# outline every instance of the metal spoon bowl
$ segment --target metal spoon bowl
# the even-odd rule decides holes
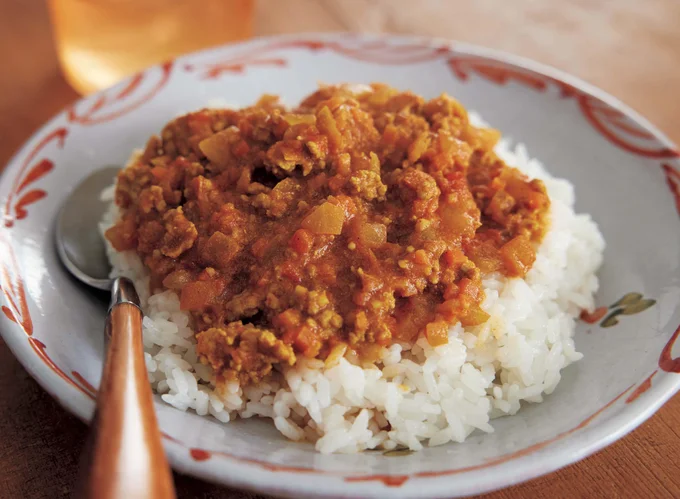
[[[103,290],[111,290],[112,280],[109,276],[111,269],[106,253],[105,243],[99,231],[99,225],[107,209],[107,204],[101,200],[100,194],[104,189],[112,184],[120,167],[110,166],[93,173],[82,181],[71,193],[58,214],[56,226],[56,246],[61,261],[73,276],[85,284]]]
[[[62,206],[56,221],[56,248],[60,259],[69,272],[85,284],[103,290],[111,290],[112,297],[106,320],[107,350],[95,413],[86,447],[81,457],[80,474],[75,496],[86,498],[128,499],[139,498],[175,498],[171,472],[163,448],[156,418],[143,355],[142,334],[142,313],[133,282],[123,277],[109,278],[111,269],[99,225],[107,209],[107,203],[100,198],[100,193],[113,182],[119,167],[108,167],[91,174],[76,187]]]

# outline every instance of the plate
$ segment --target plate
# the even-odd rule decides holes
[[[472,434],[465,443],[428,448],[417,454],[369,452],[357,455],[319,455],[310,444],[288,442],[265,420],[245,420],[222,425],[216,420],[178,411],[157,400],[156,408],[168,456],[177,470],[223,484],[293,497],[447,497],[481,493],[542,475],[583,458],[618,439],[648,418],[680,388],[679,301],[680,230],[680,160],[677,147],[642,117],[604,92],[561,72],[524,60],[473,46],[428,39],[359,36],[342,34],[265,38],[195,53],[148,69],[107,90],[86,97],[54,117],[33,136],[11,160],[0,181],[0,280],[2,303],[0,325],[4,339],[27,370],[59,403],[85,421],[91,417],[102,364],[104,307],[102,297],[75,282],[59,264],[53,246],[53,222],[56,211],[71,189],[93,169],[125,162],[130,153],[175,115],[218,102],[239,106],[252,103],[263,93],[280,94],[287,103],[294,103],[322,83],[381,81],[432,98],[445,91],[479,113],[510,140],[525,143],[531,155],[540,159],[553,174],[569,179],[575,186],[577,211],[591,213],[607,242],[596,313],[584,315],[576,332],[576,345],[586,358],[566,369],[558,389],[540,405],[527,404],[516,416],[496,420],[494,434]]]

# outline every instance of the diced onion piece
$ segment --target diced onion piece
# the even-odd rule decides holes
[[[461,324],[465,327],[475,326],[480,325],[484,323],[489,319],[490,315],[487,313],[477,305],[470,305],[467,309],[464,314],[460,319]]]
[[[317,113],[317,127],[322,134],[327,136],[331,146],[336,149],[341,149],[343,145],[343,138],[341,133],[339,132],[336,121],[328,106],[323,106]]]
[[[498,250],[491,241],[482,241],[470,246],[468,250],[468,256],[481,271],[488,273],[498,271],[502,266],[501,258]]]
[[[384,224],[376,223],[365,223],[360,225],[357,235],[360,243],[369,248],[376,248],[381,246],[386,243],[387,237],[387,229]]]
[[[535,260],[536,256],[535,251],[531,242],[526,236],[519,235],[512,239],[501,247],[499,253],[506,270],[510,276],[523,277],[530,268]]]
[[[193,277],[191,272],[184,269],[179,269],[167,275],[163,280],[163,286],[169,289],[178,290],[182,288],[191,281]]]
[[[448,337],[449,325],[444,321],[436,321],[428,324],[425,329],[425,334],[429,344],[434,347],[448,343]]]
[[[330,368],[337,364],[344,355],[347,350],[347,343],[341,343],[333,347],[325,361],[325,368]]]
[[[229,129],[225,129],[206,138],[201,141],[198,146],[202,153],[214,164],[224,167],[228,165],[232,156],[231,149],[231,144],[230,137],[232,133]]]
[[[298,124],[302,124],[313,125],[316,123],[316,116],[312,114],[300,114],[290,113],[282,116],[283,120],[287,122],[289,125],[293,126]]]
[[[209,264],[223,269],[228,267],[241,248],[235,238],[230,237],[219,231],[215,231],[210,237],[201,250],[201,256]]]
[[[304,219],[301,224],[302,228],[306,229],[316,234],[322,234],[337,235],[341,234],[345,218],[345,212],[342,207],[333,204],[329,202],[326,202],[316,208]]]
[[[478,219],[475,215],[474,210],[469,210],[467,206],[463,205],[443,205],[440,211],[441,223],[446,231],[453,235],[470,238],[474,236],[476,230],[479,225]]]

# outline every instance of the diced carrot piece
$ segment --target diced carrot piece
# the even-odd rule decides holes
[[[460,308],[460,302],[457,298],[453,298],[445,301],[438,305],[436,309],[437,313],[450,323],[453,323],[457,321],[461,311]]]
[[[301,315],[299,311],[295,309],[290,308],[282,312],[273,318],[273,324],[278,328],[285,330],[292,328],[299,325],[301,321]]]
[[[294,346],[296,351],[302,352],[305,357],[315,357],[318,353],[321,347],[321,343],[315,329],[305,324],[298,329],[298,333],[294,341]]]

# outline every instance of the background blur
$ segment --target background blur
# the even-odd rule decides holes
[[[614,95],[647,117],[674,141],[680,144],[680,0],[255,0],[252,29],[255,35],[321,31],[389,32],[433,36],[470,42],[528,57],[574,74]],[[74,479],[78,457],[85,435],[85,426],[62,409],[27,374],[0,339],[0,497],[67,497]],[[0,171],[19,146],[48,118],[79,97],[77,93],[66,81],[60,71],[45,0],[0,0]],[[657,415],[627,438],[584,461],[546,477],[493,494],[493,498],[548,497],[680,497],[680,398],[676,396]],[[253,494],[223,489],[186,477],[176,477],[180,497],[211,497],[252,498]],[[195,9],[200,9],[205,0],[195,0]],[[113,0],[81,0],[91,4]]]

